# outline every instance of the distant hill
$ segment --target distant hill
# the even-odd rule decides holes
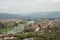
[[[25,19],[37,18],[60,18],[60,12],[36,12],[38,13],[33,13],[26,15],[22,16],[22,15],[11,14],[5,13],[0,13],[0,19],[22,19],[27,18]],[[45,13],[46,13],[46,14],[45,15]]]
[[[50,14],[44,16],[47,18],[60,18],[60,12],[50,12]]]
[[[22,16],[13,14],[4,13],[0,13],[0,19],[17,19],[24,18]]]
[[[33,17],[27,16],[23,15],[25,16],[13,14],[5,13],[0,13],[0,19],[28,19],[29,20]]]
[[[41,12],[37,13],[32,13],[28,15],[28,16],[32,18],[36,18],[40,17],[41,18],[60,18],[60,12]]]
[[[44,17],[44,15],[45,17],[44,12],[38,12],[34,13],[31,13],[27,15],[27,17],[36,18],[40,17]]]

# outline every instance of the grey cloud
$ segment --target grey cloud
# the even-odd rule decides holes
[[[60,3],[56,2],[57,3],[53,2],[55,1],[51,2],[48,0],[44,1],[46,0],[0,0],[0,12],[4,12],[13,13],[26,13],[24,14],[35,12],[40,12],[53,11],[60,11],[59,7],[60,8],[59,4],[60,6]],[[58,5],[58,6],[57,7],[57,5]]]

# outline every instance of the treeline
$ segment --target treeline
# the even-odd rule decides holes
[[[10,22],[4,23],[0,22],[0,29],[5,28],[13,27],[18,25],[18,24],[14,22]]]

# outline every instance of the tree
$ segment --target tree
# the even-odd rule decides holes
[[[0,22],[0,28],[4,28],[4,24]]]

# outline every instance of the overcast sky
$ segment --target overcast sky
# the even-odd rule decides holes
[[[38,12],[42,12],[55,11],[60,11],[60,0],[0,0],[0,12],[3,13],[19,13],[17,14],[21,13],[28,14],[29,13]]]

